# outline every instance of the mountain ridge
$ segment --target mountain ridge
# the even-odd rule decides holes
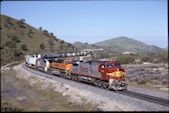
[[[80,42],[76,42],[75,45],[73,42],[73,45],[81,50],[89,49],[89,48],[91,49],[96,46],[98,48],[103,48],[106,53],[110,55],[119,55],[123,53],[124,52],[134,52],[138,54],[142,54],[157,53],[163,52],[165,51],[161,48],[157,46],[149,45],[135,39],[129,38],[125,36],[119,36],[121,37],[117,37],[110,39],[106,40],[91,44],[85,45],[86,47],[81,48],[83,47],[81,46],[84,46],[84,43]],[[89,47],[91,46],[92,44],[92,47]]]

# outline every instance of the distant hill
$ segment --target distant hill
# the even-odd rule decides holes
[[[119,37],[115,38],[107,40],[92,44],[85,44],[81,42],[76,42],[72,44],[80,50],[89,50],[89,49],[93,50],[97,49],[100,51],[94,51],[94,52],[96,55],[97,56],[107,57],[118,56],[125,52],[135,52],[137,54],[141,54],[141,55],[145,54],[154,53],[160,53],[165,51],[163,49],[156,46],[151,46],[139,41],[126,37]],[[104,50],[99,50],[99,48],[101,48]]]
[[[118,47],[120,47],[120,52],[131,51],[129,52],[144,53],[156,53],[163,52],[163,49],[156,46],[150,46],[142,42],[126,37],[118,37],[116,38],[107,40],[100,42],[94,44],[98,46],[108,47],[112,47],[112,51],[114,47],[116,49],[117,49],[118,52]]]
[[[168,50],[169,47],[167,47],[162,49],[165,51],[169,51]]]
[[[43,53],[47,54],[52,53],[56,53],[73,52],[78,50],[71,44],[57,38],[53,33],[49,33],[47,30],[37,29],[25,23],[27,22],[23,19],[19,20],[3,15],[0,15],[1,17],[1,24],[0,28],[1,32],[1,43],[0,47],[1,51],[1,65],[18,60],[23,59],[25,54],[39,54]]]
[[[84,43],[80,42],[76,41],[78,42],[73,43],[73,47],[74,46],[80,50],[89,49],[99,49],[100,47],[96,45],[92,44]]]

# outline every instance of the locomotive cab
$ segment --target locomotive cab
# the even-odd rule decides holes
[[[123,90],[127,88],[127,84],[126,80],[125,73],[124,69],[121,67],[120,63],[112,61],[113,62],[102,62],[98,68],[99,68],[99,71],[102,76],[102,79],[110,81],[109,82],[109,89],[119,90]]]

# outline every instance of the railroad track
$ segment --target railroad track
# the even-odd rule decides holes
[[[117,93],[128,96],[139,99],[144,100],[149,102],[154,103],[165,106],[169,107],[169,100],[157,97],[144,94],[140,93],[127,90],[123,91],[114,91],[114,93]],[[31,71],[31,72],[36,74],[38,73],[35,72],[39,70],[35,70],[27,67],[23,64],[22,63],[22,68],[26,69],[27,71]],[[46,74],[48,75],[44,77],[48,78],[53,79],[53,77],[60,77],[58,76],[51,76],[51,74]],[[96,86],[92,85],[95,87],[98,87]],[[38,72],[39,76],[40,74]],[[104,89],[107,90],[109,89]],[[41,70],[40,72],[42,72]]]

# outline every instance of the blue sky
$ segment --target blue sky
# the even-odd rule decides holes
[[[150,45],[156,45],[160,47],[167,47],[168,43],[168,14],[167,10],[168,8],[167,4],[167,0],[113,0],[108,1],[109,0],[105,1],[5,1],[1,2],[1,14],[9,16],[13,18],[18,19],[24,18],[28,24],[36,28],[43,27],[41,28],[46,29],[50,32],[53,32],[58,38],[66,41],[72,43],[76,41],[87,42],[90,44],[109,39],[121,36],[126,36],[146,43]]]

